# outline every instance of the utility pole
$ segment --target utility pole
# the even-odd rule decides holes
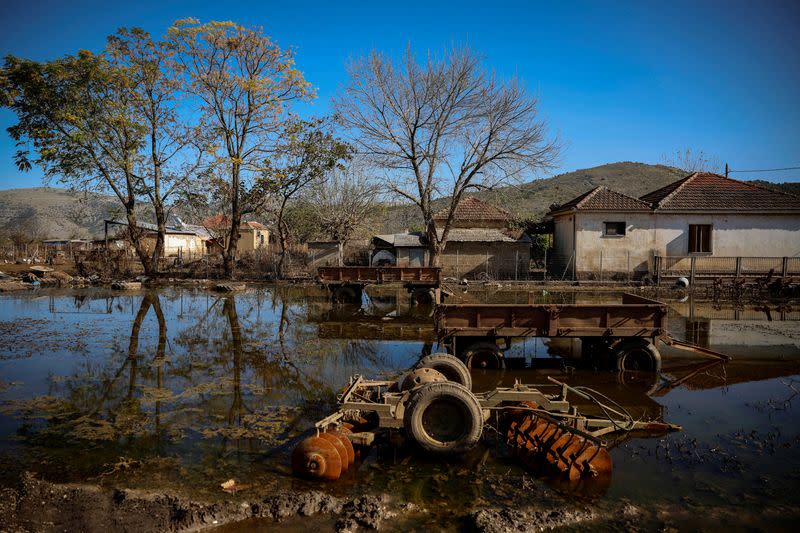
[[[729,172],[729,167],[727,162],[726,161],[725,168],[725,177],[728,178]]]

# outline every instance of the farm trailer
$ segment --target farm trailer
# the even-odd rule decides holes
[[[474,368],[503,368],[508,364],[520,362],[505,358],[504,353],[511,347],[512,341],[527,337],[576,338],[581,340],[583,358],[596,361],[603,366],[615,366],[620,370],[636,370],[659,371],[662,358],[655,344],[657,340],[713,358],[728,360],[727,356],[674,339],[667,332],[668,306],[663,302],[625,293],[619,303],[541,304],[442,304],[435,308],[435,324],[439,344]]]

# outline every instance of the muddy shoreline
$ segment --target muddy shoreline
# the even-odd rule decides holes
[[[431,511],[415,504],[400,502],[386,494],[366,495],[353,498],[342,498],[319,491],[293,491],[270,495],[249,494],[246,498],[232,498],[213,502],[196,501],[177,492],[102,487],[98,485],[80,483],[60,484],[41,480],[31,473],[24,473],[18,487],[0,489],[0,531],[46,532],[51,531],[134,531],[138,532],[247,531],[280,526],[283,531],[306,530],[311,522],[320,531],[352,532],[357,531],[393,531],[406,530],[424,522]],[[555,503],[553,494],[543,494],[546,509],[525,510],[508,507],[491,507],[476,509],[441,526],[442,530],[458,530],[485,533],[538,531],[585,526],[626,527],[643,512],[629,503],[613,514],[584,504]]]

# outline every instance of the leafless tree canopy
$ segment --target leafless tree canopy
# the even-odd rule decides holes
[[[687,148],[662,155],[662,164],[678,169],[688,174],[696,172],[708,172],[719,173],[722,169],[720,162],[718,157],[707,154],[702,150],[694,150]]]
[[[436,264],[446,241],[453,212],[466,191],[490,187],[510,179],[519,179],[528,172],[550,168],[558,154],[557,142],[546,139],[546,124],[537,114],[537,100],[529,95],[518,79],[502,80],[482,66],[480,57],[467,47],[450,49],[441,57],[428,56],[424,62],[419,62],[409,47],[400,62],[376,51],[349,66],[349,82],[335,104],[340,123],[353,134],[353,141],[359,152],[369,157],[378,168],[383,168],[386,185],[393,193],[416,204],[421,211],[430,242],[431,264]],[[433,223],[433,199],[448,198],[449,217],[438,235]]]

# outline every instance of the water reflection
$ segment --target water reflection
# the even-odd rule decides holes
[[[257,289],[222,297],[198,289],[169,289],[126,294],[95,289],[41,291],[38,295],[4,295],[0,311],[0,461],[3,483],[15,482],[21,470],[31,469],[54,480],[121,480],[130,485],[188,488],[217,495],[218,483],[232,477],[269,489],[304,484],[289,478],[287,455],[294,443],[315,421],[330,413],[338,390],[354,372],[374,377],[394,377],[436,346],[430,307],[412,306],[406,292],[368,290],[363,306],[331,306],[328,292],[315,288],[288,286]],[[787,434],[798,426],[795,406],[776,413],[772,406],[783,406],[789,390],[781,383],[800,375],[800,309],[781,304],[734,305],[690,300],[670,303],[669,330],[679,337],[734,356],[731,362],[719,364],[665,348],[663,374],[607,372],[578,367],[567,358],[579,349],[570,342],[530,339],[514,347],[526,356],[529,368],[472,372],[477,390],[513,384],[514,380],[545,384],[549,375],[567,383],[592,387],[623,405],[633,416],[684,424],[686,431],[663,442],[697,439],[727,449],[740,428],[769,432],[775,420],[785,424]],[[482,448],[453,467],[417,457],[412,460],[388,447],[329,491],[386,490],[417,502],[443,501],[452,507],[475,505],[498,498],[521,498],[508,488],[509,475],[517,486],[530,477],[507,458]],[[641,484],[677,475],[654,457],[662,439],[645,441],[628,434],[615,447],[615,477],[608,497],[667,497]],[[470,291],[457,297],[482,301],[580,302],[607,299],[610,295],[530,293],[521,291]],[[676,484],[675,494],[691,492],[694,480]],[[745,391],[749,403],[744,404],[728,391]],[[120,456],[138,467],[119,471]],[[799,459],[793,448],[787,448],[790,462]],[[736,490],[723,488],[718,490],[735,499]],[[578,404],[591,414],[592,406]]]

